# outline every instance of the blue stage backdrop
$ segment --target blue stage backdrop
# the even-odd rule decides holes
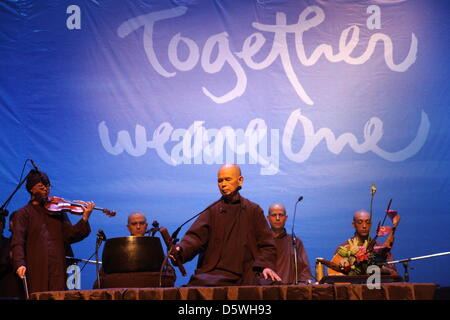
[[[125,226],[129,212],[139,210],[172,232],[182,223],[218,198],[216,175],[221,164],[231,161],[240,165],[245,179],[242,194],[266,210],[272,202],[283,202],[288,210],[287,230],[292,230],[294,204],[300,195],[305,198],[298,206],[294,229],[305,245],[312,268],[316,257],[331,258],[336,247],[352,235],[352,214],[359,209],[370,210],[370,186],[375,183],[377,190],[373,201],[374,229],[383,216],[389,200],[401,216],[393,253],[397,259],[450,251],[450,125],[449,53],[450,49],[450,2],[438,0],[337,0],[138,0],[51,0],[3,0],[0,4],[0,144],[1,148],[0,189],[2,203],[17,185],[24,162],[30,158],[51,177],[53,194],[68,199],[94,200],[97,206],[118,210],[117,217],[110,218],[96,210],[91,218],[92,235],[74,246],[75,257],[88,259],[94,252],[97,229],[103,229],[108,238],[129,235]],[[449,255],[412,262],[411,281],[450,285]],[[89,263],[82,271],[82,289],[90,289],[95,278],[95,267]],[[29,196],[23,187],[6,208],[11,212],[25,205]],[[195,269],[196,260],[185,265],[189,274]],[[189,281],[178,273],[177,286]]]

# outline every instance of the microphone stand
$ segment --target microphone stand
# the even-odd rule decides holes
[[[96,266],[97,282],[98,288],[101,289],[100,279],[99,268],[99,255],[98,251],[101,244],[104,239],[102,235],[98,233],[97,232],[97,236],[95,250],[95,255],[96,259],[95,262]]]
[[[167,255],[164,260],[165,261],[167,260],[171,252],[179,240],[177,237],[179,232],[180,232],[182,227],[192,220],[196,218],[203,213],[221,201],[222,201],[223,197],[222,197],[211,204],[206,208],[186,221],[175,230],[170,237],[169,241],[170,245],[168,246]],[[180,269],[183,275],[185,275],[184,268],[180,268],[182,267],[182,263],[181,261],[177,261],[176,263]],[[241,188],[242,187],[238,187],[238,189],[234,192],[238,192]]]
[[[160,268],[159,275],[159,287],[162,287],[162,281],[163,273],[166,269],[167,271],[168,263],[169,252],[168,250],[168,254],[164,256],[164,258]],[[161,229],[158,221],[154,220],[152,224],[153,228],[146,230],[145,234],[149,234],[152,237],[154,237],[157,231],[161,232]]]
[[[294,234],[292,234],[293,244],[293,250],[295,273],[295,277],[294,284],[297,285],[298,283],[298,265],[297,248],[296,239]]]
[[[203,213],[218,203],[222,200],[222,196],[221,198],[217,200],[211,204],[206,208],[186,221],[181,225],[177,228],[171,236],[171,239],[172,245],[170,249],[177,243],[179,239],[177,239],[178,234],[183,226]]]
[[[5,202],[4,202],[0,208],[0,214],[6,216],[8,215],[8,211],[4,209],[9,203],[13,197],[24,183],[28,178],[31,172],[31,169],[30,171],[19,183],[16,187],[15,189]]]
[[[292,234],[293,248],[294,265],[295,273],[295,280],[294,284],[297,285],[298,283],[298,256],[297,254],[298,250],[295,233],[294,232],[295,221],[297,205],[299,202],[303,200],[303,196],[301,196],[297,201],[295,205],[294,212],[294,217],[293,222],[291,236]]]
[[[164,259],[161,265],[160,271],[159,274],[159,287],[162,287],[162,282],[163,272],[167,270],[167,266],[166,265],[168,264],[169,252],[168,254],[164,256]]]
[[[408,269],[410,260],[411,261],[425,259],[434,257],[446,255],[450,255],[450,252],[443,252],[439,253],[416,257],[409,258],[400,260],[391,261],[384,263],[390,265],[391,264],[402,263],[405,271],[404,278],[405,282],[409,282],[409,274]]]
[[[102,264],[102,261],[98,261],[98,260],[96,261],[87,259],[77,258],[68,256],[64,257],[68,260],[71,260],[75,262],[82,262],[94,264]]]

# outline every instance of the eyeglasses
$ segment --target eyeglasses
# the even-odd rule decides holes
[[[41,183],[39,183],[35,185],[34,188],[36,188],[40,190],[42,190],[46,189],[47,190],[51,188],[51,185],[45,185]]]

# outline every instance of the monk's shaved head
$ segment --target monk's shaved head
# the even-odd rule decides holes
[[[128,217],[128,225],[132,219],[133,220],[134,217],[143,217],[145,222],[146,222],[146,218],[144,213],[137,211],[130,213]]]
[[[272,231],[276,233],[278,233],[284,230],[285,224],[287,219],[286,210],[285,206],[281,203],[274,203],[270,205],[267,217],[269,223],[270,223]]]
[[[218,172],[220,173],[221,171],[228,170],[231,172],[234,172],[237,176],[241,176],[241,170],[239,166],[235,164],[234,164],[229,163],[225,164],[220,167]]]
[[[240,189],[243,182],[243,178],[241,175],[241,171],[239,166],[235,164],[225,164],[220,167],[218,171],[218,176],[217,180],[219,189],[222,195],[226,197],[237,197],[236,192]]]
[[[286,211],[285,206],[283,204],[279,203],[272,203],[274,204],[270,205],[269,210],[269,215],[271,212],[272,211],[276,209],[279,209],[284,211],[285,214]]]
[[[354,221],[360,219],[370,219],[371,217],[370,213],[364,210],[359,210],[354,213],[353,218]]]
[[[364,210],[359,210],[355,212],[353,216],[353,220],[352,224],[355,229],[356,233],[360,239],[366,239],[369,235],[371,227],[371,217],[370,213]]]
[[[129,231],[131,236],[145,236],[146,231],[148,226],[146,217],[145,217],[144,213],[137,211],[136,211],[129,214],[127,227]]]

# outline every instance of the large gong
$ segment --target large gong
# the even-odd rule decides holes
[[[105,273],[116,273],[139,272],[159,272],[164,259],[164,255],[160,239],[157,237],[142,237],[131,236],[127,237],[110,238],[106,242],[103,250],[102,261],[103,269]]]

